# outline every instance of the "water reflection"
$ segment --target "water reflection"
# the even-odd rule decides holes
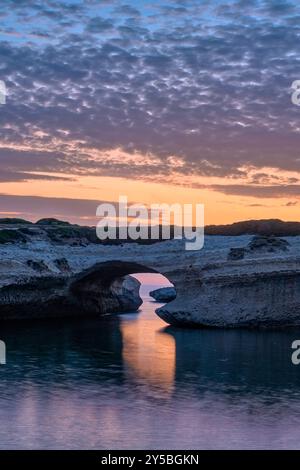
[[[294,393],[300,391],[300,369],[292,364],[291,359],[292,350],[291,345],[293,340],[300,336],[300,330],[296,329],[277,331],[225,330],[197,330],[177,329],[167,326],[163,331],[174,339],[176,344],[176,382],[178,390],[181,384],[192,387],[199,393],[208,390],[212,390],[216,393],[224,394],[230,394],[238,390],[240,394],[249,394],[254,395],[268,392],[268,397]]]
[[[140,313],[96,320],[59,321],[6,324],[0,326],[0,337],[7,343],[7,366],[0,366],[0,448],[90,448],[109,449],[144,448],[149,449],[182,448],[298,448],[300,437],[298,426],[300,415],[300,368],[291,364],[291,342],[300,338],[300,330],[266,331],[185,330],[168,327],[153,313],[157,305],[147,300]]]
[[[123,345],[122,356],[127,379],[136,383],[147,385],[146,392],[153,393],[155,392],[172,393],[175,382],[175,365],[176,361],[175,340],[172,336],[160,331],[161,323],[159,319],[153,318],[153,306],[149,303],[143,312],[144,318],[142,322],[137,318],[128,317],[123,319],[120,326],[123,340]]]
[[[175,363],[176,359],[175,342],[174,338],[170,335],[165,333],[163,327],[165,324],[154,314],[154,310],[159,307],[159,304],[154,302],[148,293],[153,289],[163,286],[167,286],[171,285],[166,278],[159,274],[140,274],[135,276],[139,279],[142,284],[140,293],[144,300],[142,311],[142,318],[139,314],[123,315],[120,317],[121,321],[120,326],[123,343],[122,355],[127,378],[149,395],[165,398],[173,391],[175,380]]]

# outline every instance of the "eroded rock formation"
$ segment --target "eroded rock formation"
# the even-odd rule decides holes
[[[232,260],[243,259],[248,255],[252,255],[254,253],[262,253],[266,252],[273,253],[284,251],[288,251],[290,245],[289,242],[284,239],[273,236],[262,236],[258,235],[253,237],[246,247],[231,248],[228,254],[228,260]]]
[[[75,246],[51,240],[37,229],[34,236],[26,235],[28,242],[6,243],[0,246],[0,319],[23,318],[74,315],[96,315],[138,309],[141,302],[138,292],[139,286],[136,280],[124,281],[126,276],[139,272],[158,272],[166,276],[176,289],[177,297],[156,312],[165,321],[169,324],[206,327],[279,327],[300,325],[300,237],[290,237],[282,242],[277,239],[266,249],[251,249],[252,236],[206,236],[204,249],[200,251],[185,251],[185,241],[173,240],[145,246],[136,243],[122,244],[115,246],[89,243]],[[231,249],[244,251],[245,256],[227,257]]]
[[[158,302],[169,302],[175,299],[176,297],[176,289],[173,287],[163,287],[149,292],[149,294],[152,298]]]

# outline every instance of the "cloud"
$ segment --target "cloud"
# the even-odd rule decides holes
[[[86,29],[88,32],[95,33],[99,33],[113,29],[113,23],[111,20],[105,19],[101,17],[95,17],[91,19],[90,19],[87,25]]]
[[[298,205],[299,201],[288,201],[290,202],[286,203],[286,207],[293,207],[297,205]]]
[[[233,195],[250,197],[263,198],[285,198],[293,196],[300,198],[300,185],[276,185],[262,186],[258,185],[228,184],[224,185],[220,184],[216,184],[214,185],[198,185],[199,188],[203,189],[207,189],[215,191],[220,192],[227,195]]]
[[[106,201],[89,200],[85,200],[66,198],[41,197],[33,196],[24,196],[0,194],[0,207],[5,207],[5,212],[13,214],[19,214],[30,219],[35,221],[39,218],[46,217],[66,218],[71,221],[78,222],[82,224],[95,224],[100,220],[96,218],[96,210],[99,204]]]
[[[0,6],[0,12],[8,17],[12,30],[19,35],[0,42],[1,76],[6,82],[8,90],[7,105],[1,110],[0,123],[4,133],[4,141],[0,150],[0,167],[17,172],[45,171],[72,172],[83,174],[118,175],[144,178],[165,176],[171,179],[174,171],[184,175],[246,178],[242,168],[255,167],[258,175],[245,192],[261,194],[281,192],[276,185],[261,187],[267,183],[268,175],[259,175],[266,166],[287,171],[299,172],[299,108],[290,103],[290,84],[300,76],[300,63],[297,59],[298,49],[299,23],[291,20],[300,14],[300,3],[277,0],[273,2],[245,0],[226,2],[167,1],[164,5],[140,1],[136,9],[136,2],[100,2],[92,1],[72,3],[55,0],[45,2],[9,0]],[[145,163],[136,165],[102,157],[108,152],[118,149],[132,156],[144,155]],[[168,163],[174,156],[183,162],[178,169]],[[223,191],[241,191],[237,186],[225,186]],[[297,189],[296,180],[291,182],[293,190],[281,189],[286,193]]]
[[[132,6],[127,4],[122,4],[124,5],[120,5],[114,10],[114,14],[119,15],[131,17],[140,17],[141,15],[140,11],[136,8]]]
[[[22,182],[34,180],[49,181],[71,181],[74,179],[72,178],[64,177],[45,174],[38,174],[28,173],[19,171],[3,170],[5,171],[1,171],[0,178],[0,183],[3,182]]]

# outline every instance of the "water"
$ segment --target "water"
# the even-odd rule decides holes
[[[270,448],[296,449],[300,447],[300,368],[291,364],[291,344],[294,339],[300,339],[300,330],[278,331],[234,331],[174,329],[165,325],[153,312],[157,305],[147,298],[139,314],[129,314],[97,320],[75,321],[28,322],[1,326],[0,338],[7,342],[7,365],[0,368],[0,449],[209,449]]]

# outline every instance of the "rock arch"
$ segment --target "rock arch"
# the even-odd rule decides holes
[[[76,304],[84,311],[96,314],[102,314],[119,311],[122,312],[137,310],[143,302],[139,294],[140,282],[136,279],[127,275],[136,273],[157,273],[158,271],[154,269],[135,262],[114,260],[97,263],[91,267],[83,271],[74,277],[69,287],[70,294]]]

